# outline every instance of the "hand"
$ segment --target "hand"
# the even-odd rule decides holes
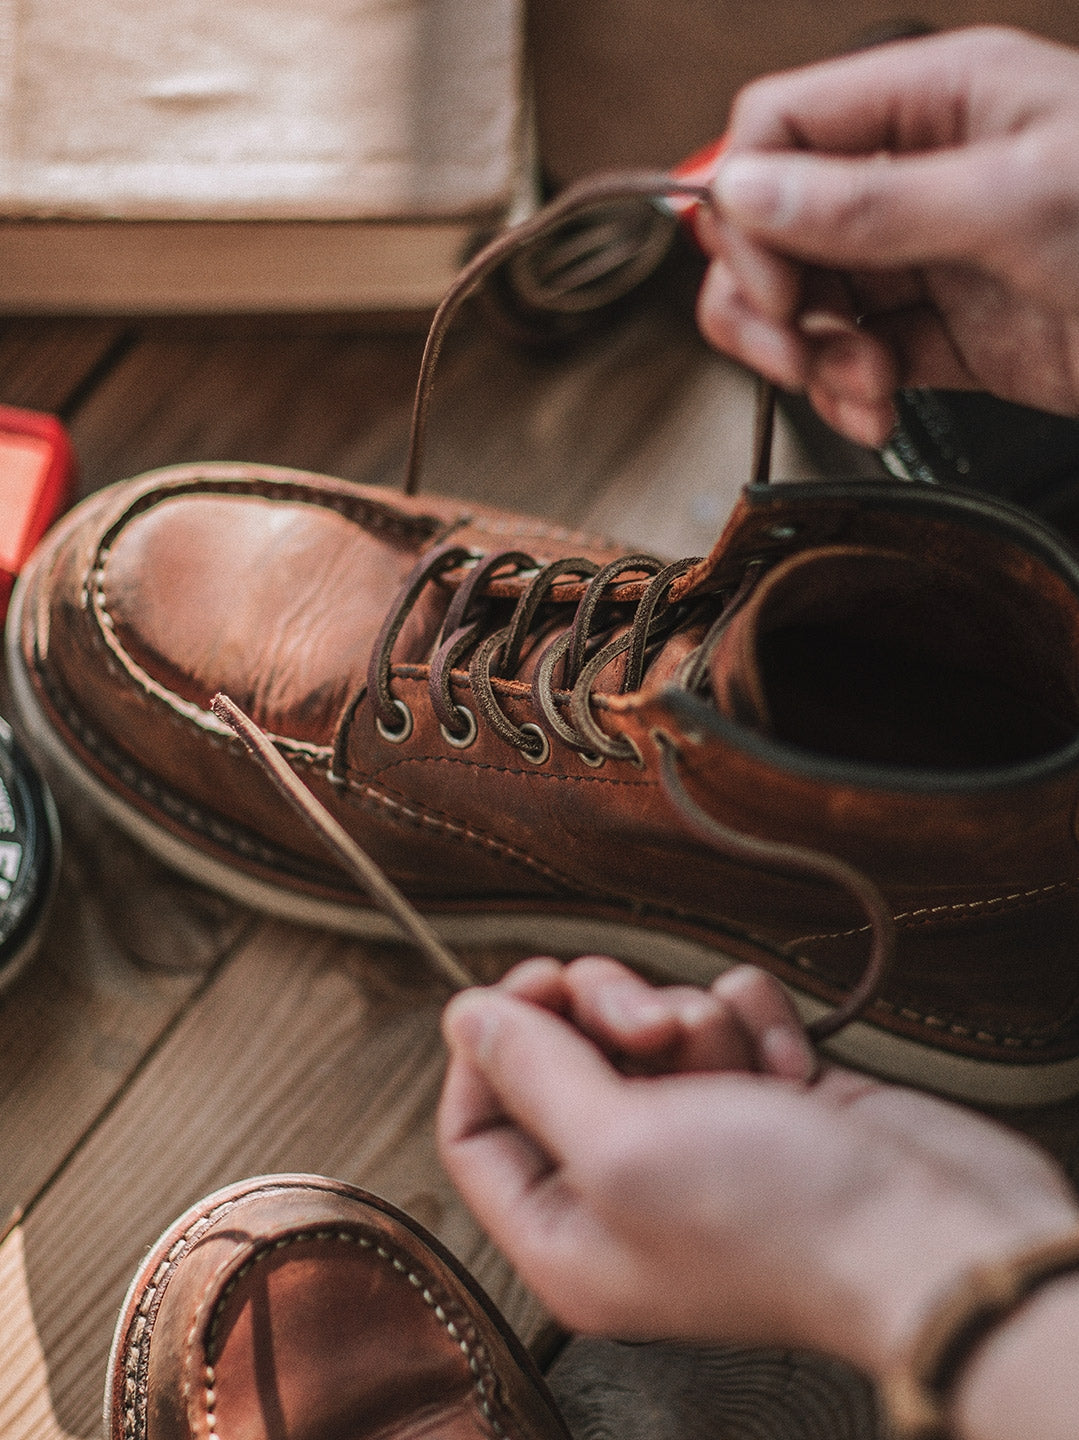
[[[702,215],[699,231],[712,260],[699,298],[699,324],[709,340],[787,388],[805,390],[823,419],[859,443],[881,445],[895,420],[890,399],[898,385],[986,390],[1001,397],[1063,414],[1079,414],[1079,52],[1012,31],[988,27],[899,42],[757,82],[744,90],[733,108],[726,151],[715,181],[719,215]]]
[[[653,988],[611,960],[587,959],[562,967],[553,961],[531,961],[496,987],[463,991],[446,1009],[444,1029],[451,1057],[437,1123],[441,1154],[450,1176],[483,1225],[549,1309],[570,1329],[623,1336],[800,1345],[826,1350],[879,1373],[935,1291],[968,1265],[1073,1223],[1075,1206],[1057,1170],[1029,1144],[955,1106],[834,1068],[807,1085],[812,1062],[801,1025],[778,983],[746,966],[730,972],[707,991]]]

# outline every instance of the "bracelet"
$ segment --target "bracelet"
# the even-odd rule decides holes
[[[903,1361],[882,1379],[881,1395],[896,1440],[947,1440],[952,1433],[947,1419],[950,1401],[961,1372],[983,1340],[1001,1323],[1010,1318],[1030,1294],[1055,1277],[1079,1270],[1079,1227],[1062,1236],[1024,1248],[1005,1260],[978,1266],[966,1272],[933,1308],[916,1335]]]

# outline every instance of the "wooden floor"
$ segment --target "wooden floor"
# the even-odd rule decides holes
[[[445,993],[406,948],[372,946],[268,920],[178,880],[60,796],[65,848],[60,888],[38,961],[0,1004],[0,1222],[8,1221],[0,1253],[0,1436],[7,1440],[97,1436],[104,1368],[114,1317],[140,1254],[189,1203],[231,1180],[282,1169],[333,1174],[380,1192],[437,1232],[475,1272],[529,1341],[545,1324],[539,1309],[470,1221],[439,1168],[430,1131],[443,1063],[436,1023]],[[746,476],[752,421],[749,379],[703,347],[686,312],[656,299],[557,359],[525,355],[473,318],[449,341],[436,392],[426,488],[464,494],[590,526],[669,556],[706,551]],[[12,320],[0,323],[0,402],[56,412],[68,422],[81,461],[81,494],[166,462],[226,459],[293,465],[390,486],[398,484],[422,336],[413,327],[375,329],[357,322]],[[791,438],[781,438],[778,470],[791,476],[814,467]],[[789,1419],[752,1435],[794,1436]],[[497,969],[507,956],[470,957]],[[854,1431],[828,1424],[829,1440]]]

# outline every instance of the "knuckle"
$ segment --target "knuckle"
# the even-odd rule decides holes
[[[772,132],[775,128],[776,116],[783,112],[777,104],[777,92],[784,83],[781,77],[764,77],[749,82],[737,91],[729,111],[728,128],[728,138],[731,145],[751,143]]]
[[[858,257],[876,249],[882,235],[888,231],[891,190],[891,173],[896,162],[889,156],[880,156],[868,161],[830,162],[825,183],[800,187],[801,193],[789,208],[790,228],[816,235],[848,256]]]

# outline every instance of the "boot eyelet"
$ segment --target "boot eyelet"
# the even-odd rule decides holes
[[[545,732],[532,722],[528,722],[520,727],[521,733],[536,738],[539,747],[534,751],[524,748],[520,751],[526,761],[534,765],[544,765],[550,756],[550,742]]]
[[[444,725],[440,725],[440,731],[443,738],[448,744],[456,748],[463,749],[468,748],[475,741],[477,733],[477,724],[474,714],[468,707],[461,705],[456,705],[455,710],[465,727],[463,733],[457,734],[451,731]]]
[[[392,703],[401,721],[400,727],[395,730],[388,727],[380,715],[376,715],[376,728],[378,733],[385,741],[395,744],[404,743],[410,736],[413,729],[413,715],[408,706],[401,699],[393,698]]]
[[[582,750],[577,752],[580,759],[583,763],[593,768],[601,768],[606,762],[606,757],[595,752]]]

